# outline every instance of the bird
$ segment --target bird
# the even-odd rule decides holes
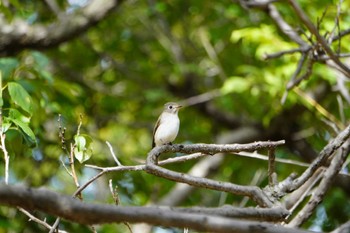
[[[169,102],[164,105],[164,107],[163,111],[159,117],[157,121],[153,131],[153,135],[152,148],[163,145],[170,144],[174,141],[177,135],[179,130],[180,122],[178,115],[179,109],[183,107],[182,106],[174,102]]]

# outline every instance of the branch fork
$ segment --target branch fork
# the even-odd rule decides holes
[[[166,145],[154,148],[148,155],[146,162],[146,172],[174,181],[188,184],[193,186],[227,192],[233,194],[247,196],[254,201],[261,207],[272,207],[273,203],[259,187],[255,186],[246,186],[234,184],[227,182],[218,181],[206,178],[197,177],[169,170],[162,167],[158,166],[158,160],[161,154],[168,152],[193,153],[213,154],[225,152],[230,153],[237,153],[243,151],[254,151],[260,149],[272,149],[286,142],[282,140],[274,142],[270,141],[262,142],[257,142],[246,144],[226,144],[222,145],[214,144],[203,144],[181,145]]]

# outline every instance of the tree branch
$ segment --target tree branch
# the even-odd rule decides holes
[[[332,160],[330,165],[325,172],[322,180],[319,186],[313,194],[311,198],[301,211],[297,215],[288,225],[291,227],[298,227],[302,225],[311,215],[316,207],[321,203],[325,195],[329,188],[332,184],[334,179],[339,172],[348,155],[349,151],[349,145],[344,145],[341,150],[336,155]]]
[[[199,152],[212,155],[220,152],[229,152],[252,151],[259,149],[266,148],[270,149],[280,145],[284,144],[283,139],[282,141],[272,142],[258,142],[247,144],[234,144],[228,145],[206,144],[178,145],[167,145],[154,148],[148,155],[146,162],[146,172],[171,180],[188,184],[193,186],[217,190],[239,195],[248,196],[258,204],[263,207],[271,207],[272,203],[263,192],[261,189],[255,186],[246,186],[238,185],[227,182],[221,182],[205,178],[190,176],[190,175],[172,171],[158,166],[158,159],[161,154],[168,152],[192,153]]]
[[[286,192],[291,192],[297,189],[309,179],[319,167],[321,167],[328,158],[346,142],[350,136],[350,125],[349,125],[334,139],[327,144],[320,153],[319,155],[303,173],[301,176],[291,182],[287,180],[286,179],[283,183],[282,181],[281,184],[283,188],[282,189],[288,191]]]
[[[4,17],[0,17],[0,56],[12,55],[26,48],[42,49],[52,47],[69,40],[79,35],[102,20],[122,2],[117,0],[92,0],[88,5],[72,14],[67,13],[52,23],[47,25],[41,24],[36,24],[32,25],[23,20],[17,19],[11,24],[6,21]]]
[[[117,222],[144,222],[155,225],[190,228],[199,231],[222,232],[238,232],[245,233],[259,231],[259,232],[280,233],[305,233],[309,231],[298,229],[293,229],[274,224],[264,222],[246,221],[224,217],[198,213],[187,213],[180,209],[175,210],[167,208],[151,207],[126,207],[103,204],[92,204],[84,203],[71,197],[62,195],[45,189],[34,189],[21,186],[16,186],[0,185],[0,204],[15,207],[17,206],[31,210],[38,210],[46,213],[64,218],[68,220],[83,224],[99,224]],[[193,212],[199,211],[194,208]],[[278,209],[274,208],[273,212]]]
[[[350,77],[350,71],[349,67],[348,67],[340,61],[338,57],[332,50],[329,46],[325,38],[319,34],[319,33],[316,27],[311,21],[295,0],[288,0],[290,4],[296,13],[297,15],[312,34],[316,37],[317,41],[321,44],[323,48],[327,53],[332,60],[344,71],[347,77]]]
[[[270,16],[274,21],[282,32],[287,36],[293,41],[299,45],[300,45],[302,51],[308,51],[311,46],[306,43],[298,34],[282,17],[277,9],[273,4],[269,4],[268,7],[268,12]]]

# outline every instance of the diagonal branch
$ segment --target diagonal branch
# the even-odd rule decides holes
[[[287,36],[293,41],[299,45],[303,51],[308,51],[311,46],[306,43],[299,35],[283,18],[280,14],[276,7],[272,4],[269,4],[268,7],[268,12],[270,16],[274,21],[282,32]]]
[[[47,25],[41,24],[36,24],[32,25],[23,20],[16,20],[11,23],[7,22],[4,18],[0,16],[0,56],[11,55],[28,48],[42,49],[52,47],[69,40],[79,35],[103,19],[118,6],[119,6],[122,1],[112,0],[92,0],[88,5],[72,14],[67,14],[61,17],[57,18],[57,20],[52,23]]]
[[[311,198],[308,202],[303,208],[296,216],[288,225],[291,227],[298,227],[302,225],[308,218],[310,218],[315,209],[322,201],[325,195],[329,188],[332,184],[336,176],[339,172],[349,153],[350,149],[348,143],[344,143],[348,145],[343,146],[341,152],[340,150],[332,160],[330,165],[325,172],[322,180],[319,186],[313,194]]]
[[[350,77],[350,71],[349,67],[348,67],[340,61],[338,57],[329,46],[325,38],[319,34],[319,33],[316,27],[311,21],[295,0],[288,0],[290,4],[296,13],[297,15],[308,29],[316,38],[326,52],[333,61],[346,73],[347,77]]]
[[[350,126],[349,124],[342,132],[338,134],[338,136],[327,144],[320,153],[319,155],[303,173],[302,175],[301,175],[296,179],[291,182],[287,180],[281,183],[282,190],[284,190],[288,192],[291,192],[297,189],[302,185],[313,175],[315,171],[323,165],[324,165],[324,162],[346,142],[350,136]]]

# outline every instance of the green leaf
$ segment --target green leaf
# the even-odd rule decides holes
[[[8,129],[9,129],[12,124],[7,117],[3,117],[2,128],[2,132],[5,133],[6,133]]]
[[[79,151],[83,151],[85,147],[86,143],[86,139],[82,136],[81,135],[77,135],[74,137],[76,145]]]
[[[9,81],[8,86],[9,93],[13,102],[20,107],[25,111],[31,115],[32,115],[32,103],[31,98],[27,91],[19,84],[14,82],[10,82]]]
[[[19,64],[19,61],[17,59],[13,58],[1,58],[0,61],[0,70],[2,71],[3,79],[4,80],[5,80],[9,79],[14,70],[16,69]]]
[[[92,155],[92,138],[88,135],[83,134],[79,135],[76,135],[74,138],[75,143],[74,154],[76,159],[81,163],[82,163],[88,160]]]
[[[18,110],[14,109],[10,109],[9,116],[9,118],[8,119],[16,125],[21,131],[29,147],[30,146],[31,147],[35,145],[36,143],[36,138],[34,133],[29,126],[29,118],[28,118],[21,114]]]
[[[19,111],[17,109],[11,108],[9,110],[8,119],[11,120],[13,119],[17,119],[27,124],[29,124],[30,120],[30,118],[24,115]]]

